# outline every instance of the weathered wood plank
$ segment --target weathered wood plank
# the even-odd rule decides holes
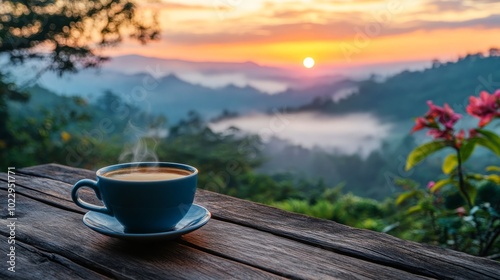
[[[45,164],[36,166],[23,168],[14,170],[25,174],[34,175],[38,177],[42,177],[49,178],[68,183],[69,184],[75,184],[78,180],[87,178],[88,179],[95,179],[95,171],[85,169],[68,167],[63,165],[57,164]]]
[[[186,243],[205,251],[256,267],[290,277],[297,277],[315,279],[334,277],[345,279],[353,278],[360,279],[372,278],[411,279],[423,278],[406,272],[335,253],[287,239],[278,237],[272,234],[241,226],[220,221],[212,221],[207,225],[197,232],[186,235]],[[61,203],[70,208],[72,207],[68,193],[72,185],[51,179],[34,178],[28,175],[18,174],[16,180],[21,193],[38,190],[43,196],[44,192],[49,192],[53,195],[47,198],[57,207]],[[29,189],[23,188],[27,184],[31,184]],[[35,197],[36,193],[31,195]]]
[[[16,191],[21,193],[26,196],[53,206],[66,210],[83,214],[87,212],[86,210],[79,207],[72,202],[70,192],[73,185],[53,179],[39,177],[18,173],[14,175],[16,187]],[[86,188],[82,188],[80,191],[80,197],[87,201],[97,204],[101,204],[96,197],[94,193]],[[7,182],[8,178],[6,173],[0,173],[0,181]],[[7,184],[3,185],[0,185],[0,189],[7,189]]]
[[[425,276],[443,279],[500,279],[500,263],[439,247],[402,240],[386,234],[353,228],[326,220],[322,220],[283,211],[270,207],[253,203],[238,199],[201,190],[197,194],[197,200],[201,201],[218,218],[254,228],[331,250],[336,252],[382,264]]]
[[[221,221],[215,220],[209,223],[203,228],[182,237],[184,241],[207,251],[257,267],[261,267],[289,277],[293,276],[306,279],[325,279],[329,278],[350,279],[422,279],[427,278],[399,270],[325,250],[312,246],[247,227]]]
[[[21,195],[16,197],[16,213],[19,218],[16,229],[16,239],[46,252],[57,254],[74,263],[112,278],[127,279],[137,278],[144,279],[174,278],[179,279],[277,279],[282,277],[256,268],[204,252],[176,242],[169,242],[149,244],[133,244],[99,235],[82,225],[82,214],[62,210]],[[0,234],[6,236],[8,232],[6,219],[0,219]],[[7,196],[5,190],[0,190],[0,201],[6,200]],[[42,274],[40,279],[44,279],[47,272],[43,270],[37,270]]]
[[[30,245],[23,243],[18,240],[15,244],[15,252],[16,256],[15,263],[15,272],[9,271],[5,265],[2,265],[2,269],[0,271],[0,279],[58,279],[111,279],[79,265],[59,255],[42,251]],[[2,253],[8,252],[10,245],[3,240],[0,244],[0,250],[2,256],[6,255]],[[2,258],[2,262],[4,263],[4,258]]]
[[[462,253],[437,247],[403,240],[384,234],[352,228],[329,221],[312,218],[283,211],[270,207],[206,191],[198,190],[196,200],[209,208],[216,218],[251,227],[302,242],[320,247],[350,256],[389,266],[422,275],[444,279],[499,279],[500,264],[491,260],[472,256]],[[73,183],[72,175],[92,178],[94,172],[57,165],[44,165],[30,168],[25,171],[66,182]]]

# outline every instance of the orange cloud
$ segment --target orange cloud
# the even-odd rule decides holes
[[[202,11],[213,10],[213,5],[188,4],[184,3],[174,2],[168,2],[159,0],[153,1],[152,2],[151,0],[146,3],[141,4],[141,7],[144,8],[148,9],[152,8],[159,9],[164,9],[170,11]],[[227,7],[222,7],[223,9],[227,9]]]
[[[350,41],[334,40],[313,40],[291,41],[261,43],[257,42],[233,43],[221,45],[217,44],[171,45],[164,43],[159,43],[151,45],[147,48],[136,47],[132,48],[125,46],[118,51],[114,50],[110,55],[115,55],[131,53],[168,58],[175,58],[198,61],[252,61],[262,64],[270,64],[286,66],[300,64],[304,57],[310,56],[316,59],[318,66],[329,64],[346,64],[373,63],[393,61],[418,60],[424,60],[429,61],[435,58],[446,60],[455,59],[460,55],[470,52],[483,51],[495,46],[500,46],[500,40],[490,34],[498,34],[500,29],[481,29],[464,28],[455,30],[445,29],[430,31],[416,31],[409,33],[371,39],[363,44],[357,45]]]
[[[473,2],[453,1],[421,0],[423,1],[401,0],[402,6],[396,11],[389,6],[392,0],[368,0],[360,1],[338,0],[334,1],[322,0],[274,2],[269,0],[265,2],[257,0],[249,2],[242,1],[237,5],[221,5],[227,11],[221,18],[216,7],[203,5],[201,1],[188,1],[183,2],[161,2],[162,25],[164,29],[162,41],[145,47],[128,42],[120,49],[113,50],[113,54],[123,54],[130,53],[190,60],[235,61],[253,61],[263,64],[298,64],[306,55],[315,57],[319,65],[329,63],[381,62],[385,61],[447,58],[452,59],[469,51],[485,50],[493,46],[500,46],[500,39],[496,35],[500,28],[500,16],[494,13],[500,4],[489,0],[482,0]],[[346,58],[346,52],[351,54],[349,59]]]

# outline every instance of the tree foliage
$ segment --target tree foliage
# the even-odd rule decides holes
[[[4,0],[1,5],[0,12],[0,54],[7,53],[12,63],[17,64],[34,59],[42,60],[47,63],[47,69],[55,71],[60,74],[77,71],[82,68],[95,67],[107,58],[96,52],[102,47],[115,46],[123,40],[125,29],[134,38],[143,43],[158,38],[159,34],[155,22],[145,23],[142,18],[138,18],[136,5],[129,0],[84,0],[80,1],[64,0],[53,0],[49,1],[37,0],[26,0],[22,1]]]
[[[15,84],[7,71],[7,66],[24,64],[29,61],[34,60],[45,65],[41,71],[54,71],[61,75],[68,72],[75,72],[83,68],[96,67],[108,58],[97,53],[100,49],[117,45],[122,41],[126,32],[132,37],[144,43],[158,38],[159,34],[155,20],[146,23],[137,13],[136,5],[131,0],[84,0],[80,1],[64,0],[3,0],[0,5],[0,55],[9,56],[9,61],[0,70],[0,155],[4,161],[8,161],[7,154],[7,149],[15,150],[22,147],[23,143],[27,141],[26,137],[35,137],[30,140],[35,141],[39,135],[22,133],[24,141],[13,135],[12,131],[19,128],[8,128],[8,122],[9,115],[7,101],[23,102],[28,100],[29,96]],[[37,120],[42,123],[52,122],[55,116],[47,116],[46,120]],[[36,79],[41,72],[32,77]],[[22,124],[30,123],[26,119]]]

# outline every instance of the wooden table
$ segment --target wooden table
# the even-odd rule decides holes
[[[101,235],[87,228],[82,222],[82,217],[85,212],[71,201],[70,190],[75,182],[83,178],[95,178],[95,172],[50,164],[15,170],[16,207],[15,250],[16,261],[15,272],[8,271],[6,263],[10,246],[7,241],[10,235],[7,211],[7,173],[0,173],[1,236],[0,249],[1,279],[105,279],[109,278],[128,279],[264,279],[285,278],[308,279],[417,279],[428,278],[451,279],[500,279],[500,263],[494,261],[440,248],[402,240],[386,234],[352,228],[330,221],[312,218],[283,211],[270,207],[198,189],[195,202],[210,210],[213,216],[207,225],[174,241],[164,241],[152,243],[133,243]],[[83,196],[94,197],[92,193],[81,190]]]

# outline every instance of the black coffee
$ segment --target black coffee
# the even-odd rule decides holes
[[[166,167],[131,167],[108,172],[101,174],[105,177],[125,181],[155,181],[168,180],[180,178],[192,174],[192,172],[186,170],[174,168]]]

